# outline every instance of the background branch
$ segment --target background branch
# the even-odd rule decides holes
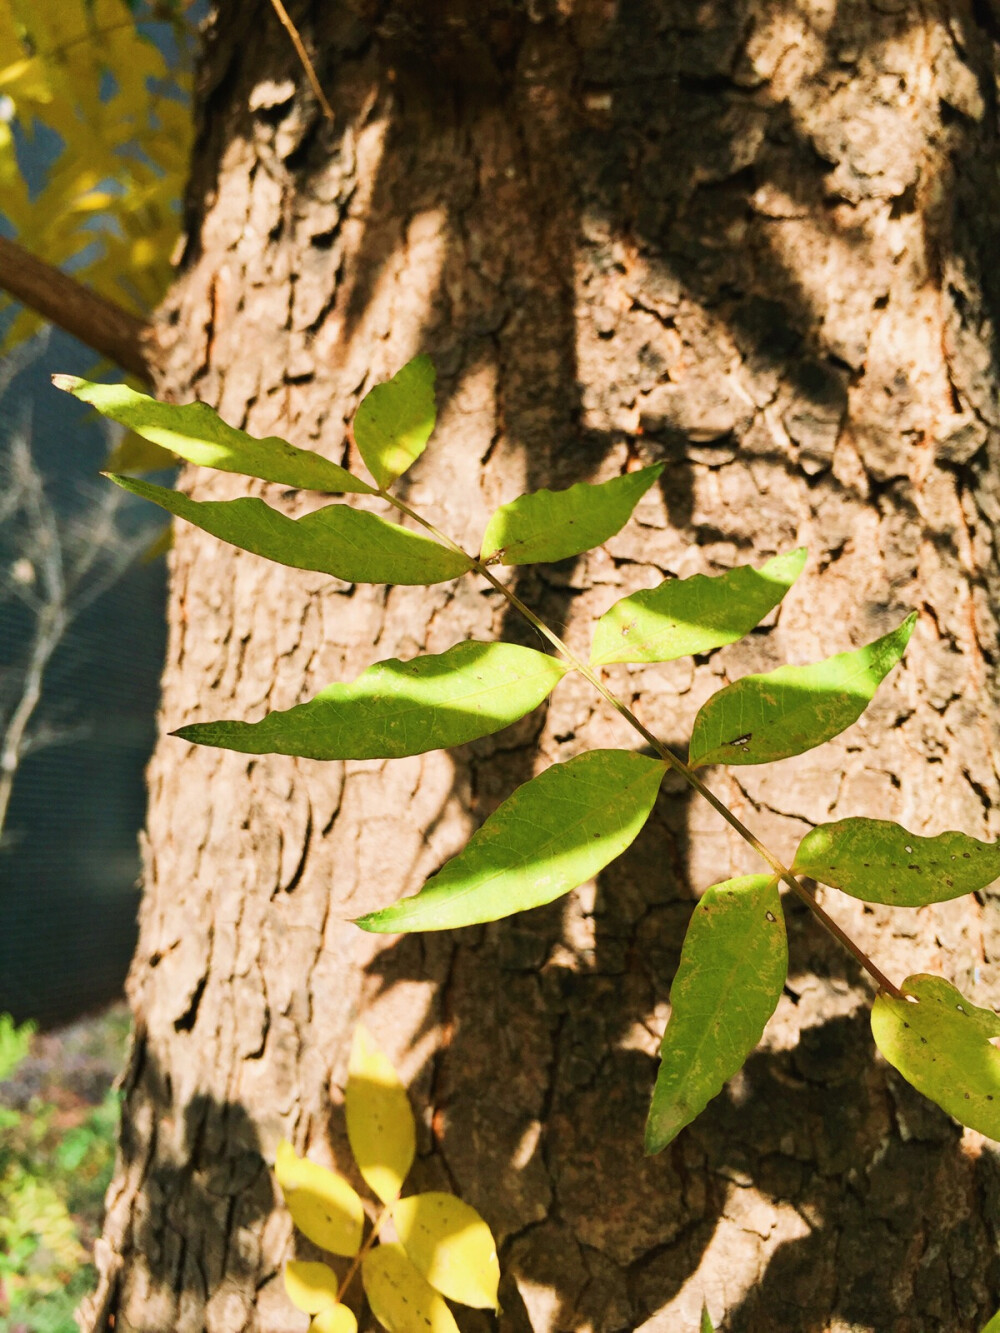
[[[146,323],[114,302],[98,294],[61,270],[40,259],[13,241],[0,236],[0,288],[32,310],[143,381],[149,382],[143,339]]]

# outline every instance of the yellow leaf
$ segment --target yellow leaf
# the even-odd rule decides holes
[[[275,1173],[294,1223],[304,1235],[322,1248],[341,1256],[354,1256],[360,1248],[364,1221],[362,1201],[346,1180],[328,1169],[298,1156],[289,1141],[282,1141],[279,1145],[276,1158]]]
[[[407,1094],[388,1058],[377,1048],[367,1030],[359,1024],[355,1032],[350,1060],[348,1081],[345,1096],[347,1128],[352,1150],[362,1175],[368,1185],[382,1202],[391,1203],[398,1195],[415,1156],[415,1125]]]
[[[326,1264],[315,1262],[290,1261],[285,1264],[284,1281],[287,1295],[296,1308],[306,1313],[314,1314],[337,1302],[339,1283],[337,1276]]]
[[[309,1327],[309,1333],[356,1333],[357,1327],[357,1319],[351,1310],[343,1304],[336,1304],[326,1307],[315,1315]]]
[[[391,1210],[396,1229],[410,1259],[433,1287],[449,1298],[477,1308],[497,1308],[497,1292],[500,1274],[494,1238],[487,1224],[473,1208],[451,1193],[429,1192],[397,1200]]]
[[[408,1257],[401,1244],[386,1242],[367,1254],[362,1263],[363,1284],[372,1312],[389,1333],[458,1333],[458,1327],[444,1299],[425,1279]]]

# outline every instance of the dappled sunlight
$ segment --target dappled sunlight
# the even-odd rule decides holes
[[[813,1227],[792,1204],[770,1200],[753,1186],[729,1184],[721,1207],[719,1219],[694,1271],[689,1275],[675,1296],[637,1327],[636,1333],[677,1333],[679,1329],[694,1330],[699,1327],[703,1304],[717,1322],[739,1305],[760,1284],[768,1264],[780,1247],[808,1237]]]
[[[439,434],[404,485],[464,540],[519,486],[560,488],[667,464],[635,520],[592,558],[503,575],[547,622],[576,635],[636,578],[721,572],[810,541],[811,557],[794,602],[758,632],[725,619],[684,672],[641,675],[671,744],[681,744],[692,712],[726,680],[810,655],[816,643],[870,640],[899,623],[903,603],[933,605],[936,692],[908,671],[894,735],[851,734],[872,756],[829,750],[803,794],[809,815],[866,784],[907,809],[925,787],[896,761],[903,750],[944,753],[974,705],[958,696],[953,645],[973,641],[974,536],[949,537],[963,513],[953,479],[932,458],[943,431],[954,460],[976,444],[990,409],[981,387],[952,373],[957,341],[987,327],[982,305],[960,309],[947,191],[977,150],[965,110],[945,124],[925,63],[942,34],[910,13],[795,3],[692,14],[627,0],[562,9],[573,32],[517,13],[487,41],[469,4],[446,8],[460,58],[449,60],[438,11],[409,15],[408,25],[336,49],[337,120],[291,142],[296,99],[249,111],[256,138],[233,145],[184,287],[170,374],[259,431],[274,427],[342,462],[355,456],[347,424],[359,395],[419,349],[436,360],[441,407]],[[590,819],[561,800],[523,821],[543,842],[543,866],[527,870],[510,837],[498,840],[509,876],[482,925],[481,903],[459,935],[357,936],[341,913],[394,903],[422,871],[454,876],[467,830],[489,844],[505,802],[588,746],[620,745],[620,722],[571,681],[552,707],[512,734],[461,733],[462,755],[349,770],[342,787],[303,765],[243,765],[237,794],[254,809],[247,828],[221,794],[211,818],[183,793],[222,771],[191,751],[175,780],[162,758],[154,772],[154,829],[172,798],[177,833],[205,821],[197,855],[158,850],[146,934],[149,955],[191,927],[165,926],[178,885],[183,908],[217,893],[222,968],[263,993],[258,1046],[253,1018],[230,1084],[246,1088],[251,1123],[279,1093],[318,1126],[347,1011],[361,1010],[392,1052],[420,1111],[415,1174],[424,1193],[459,1187],[499,1234],[510,1328],[690,1330],[703,1302],[733,1329],[870,1326],[878,1305],[894,1319],[912,1296],[918,1237],[938,1226],[934,1283],[962,1251],[987,1243],[956,1210],[942,1223],[948,1175],[972,1198],[982,1182],[968,1163],[956,1178],[955,1134],[935,1112],[912,1112],[894,1078],[873,1062],[858,971],[796,903],[786,903],[793,972],[760,1051],[662,1155],[644,1159],[641,1136],[682,939],[697,892],[730,872],[728,834],[669,782],[636,840],[613,773],[593,780],[619,859],[581,856]],[[274,591],[243,557],[217,567],[220,587],[200,600],[189,532],[177,547],[183,623],[167,675],[171,725],[221,709],[180,684],[179,663],[211,673],[227,716],[269,699],[275,672],[315,689],[372,661],[490,635],[527,636],[474,579],[415,594],[310,586],[307,611],[261,609]],[[726,717],[715,741],[739,753],[777,716],[821,712],[825,701],[787,677],[771,680],[759,710]],[[801,770],[790,764],[746,822],[797,819]],[[837,683],[837,732],[858,717],[875,685],[866,671]],[[165,1023],[198,1024],[198,980],[184,972]],[[880,1271],[837,1269],[842,1246],[879,1255]],[[264,329],[274,364],[250,365],[242,342]],[[340,689],[334,684],[295,714],[308,730]],[[177,965],[166,948],[147,982],[151,998]],[[301,976],[282,990],[273,961],[282,955]],[[695,610],[670,619],[684,633],[707,619]],[[951,964],[958,931],[932,946]],[[243,914],[225,886],[243,874]],[[891,933],[893,959],[919,947]],[[252,315],[238,307],[250,287],[261,297]],[[224,641],[215,618],[237,607]],[[464,725],[479,707],[449,704]],[[404,681],[402,708],[421,706]],[[976,782],[992,770],[976,751]]]

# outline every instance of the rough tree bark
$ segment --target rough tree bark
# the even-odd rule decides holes
[[[728,677],[844,650],[923,612],[908,658],[861,723],[826,748],[771,768],[713,773],[715,788],[786,855],[809,823],[859,813],[898,818],[912,829],[1000,833],[996,724],[1000,419],[995,368],[998,18],[991,1],[580,0],[300,3],[294,10],[337,113],[326,123],[265,0],[225,0],[206,38],[186,254],[160,322],[159,389],[172,399],[204,398],[232,421],[346,457],[345,427],[364,389],[422,349],[438,364],[442,425],[406,492],[457,538],[473,543],[492,507],[525,488],[613,476],[642,459],[669,463],[629,530],[586,560],[517,575],[518,592],[583,645],[590,619],[624,591],[809,544],[811,563],[771,627],[704,660],[610,673],[649,725],[680,746],[700,703]],[[761,1049],[705,1115],[659,1158],[643,1160],[641,1131],[674,967],[693,896],[708,884],[756,865],[713,814],[670,787],[642,839],[597,884],[546,910],[482,929],[396,941],[362,935],[346,919],[416,888],[520,780],[588,745],[635,743],[581,682],[567,681],[543,714],[464,751],[378,765],[251,759],[162,739],[153,762],[141,941],[129,983],[137,1030],[90,1330],[301,1330],[279,1278],[294,1241],[266,1167],[280,1134],[347,1169],[340,1104],[349,1034],[362,1014],[409,1080],[422,1123],[418,1180],[457,1189],[484,1213],[502,1240],[504,1330],[694,1331],[703,1296],[723,1329],[952,1333],[978,1327],[1000,1302],[996,1149],[924,1103],[876,1059],[867,1029],[868,981],[792,902],[790,983]],[[175,552],[163,723],[261,715],[388,655],[440,650],[465,636],[526,636],[485,585],[376,590],[276,567],[182,528]],[[940,969],[982,1002],[998,1001],[999,899],[991,894],[910,914],[827,902],[897,979],[920,968]],[[233,497],[245,483],[209,473],[182,479],[199,497]],[[259,484],[254,489],[294,514],[321,501]]]

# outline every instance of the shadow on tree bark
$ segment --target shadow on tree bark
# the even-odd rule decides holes
[[[815,550],[811,603],[680,675],[672,667],[616,676],[668,742],[677,746],[710,683],[886,631],[916,599],[936,628],[920,647],[925,695],[886,692],[866,736],[763,776],[745,769],[717,781],[781,850],[809,824],[850,812],[991,824],[997,776],[964,682],[974,660],[982,698],[997,699],[991,629],[1000,582],[988,527],[1000,510],[989,472],[1000,440],[993,321],[1000,303],[989,255],[996,18],[984,7],[841,3],[811,15],[792,3],[523,5],[299,4],[292,15],[314,42],[339,123],[332,131],[296,94],[298,75],[267,7],[225,5],[206,59],[202,137],[190,199],[185,282],[195,291],[170,358],[170,389],[193,390],[262,430],[290,423],[335,454],[374,357],[399,325],[438,364],[446,503],[468,523],[521,489],[561,487],[663,458],[662,509],[594,558],[516,574],[517,593],[560,630],[650,577],[715,569],[791,547],[805,530]],[[437,987],[409,1050],[441,1031],[441,1044],[410,1073],[416,1109],[427,1108],[415,1185],[454,1188],[483,1212],[502,1239],[504,1329],[693,1331],[703,1293],[725,1329],[817,1333],[834,1326],[898,1333],[951,1333],[989,1315],[998,1299],[996,1159],[874,1061],[862,978],[797,903],[788,903],[791,979],[763,1047],[700,1119],[655,1160],[640,1152],[658,1037],[691,901],[704,886],[746,867],[669,784],[646,831],[595,887],[531,915],[438,938],[402,938],[369,961],[367,1001],[340,970],[322,998],[344,1008],[387,999],[401,1014],[430,977]],[[591,705],[556,695],[544,720],[465,749],[412,854],[412,868],[434,860],[456,805],[482,819],[545,759],[610,735]],[[203,1165],[276,1108],[195,1102],[190,1131],[168,1167],[149,1123],[136,1139],[153,1166],[130,1206],[155,1282],[196,1288],[163,1240],[171,1197],[208,1216]],[[222,1192],[258,1245],[250,1279],[233,1256],[199,1283],[235,1302],[211,1329],[253,1328],[252,1295],[274,1281],[282,1238],[267,1231],[260,1142],[247,1145],[245,1189]],[[983,985],[997,983],[989,896],[960,929],[857,910],[852,921],[902,969],[936,930],[945,968],[980,957]],[[327,819],[308,817],[300,870],[288,886],[260,888],[261,937],[281,953],[288,901],[306,901],[317,844],[347,816],[335,801]],[[284,364],[244,375],[242,337],[280,259],[295,281],[274,278]],[[493,426],[473,469],[456,467],[446,441],[479,409],[468,384],[485,377]],[[199,957],[182,976],[192,1034],[239,996],[198,1008],[212,965]],[[528,631],[474,593],[471,624],[529,643]],[[162,926],[152,925],[132,982],[140,1007],[163,1004],[148,962]],[[240,281],[221,277],[248,232],[269,257]],[[172,1095],[144,1075],[127,1105],[138,1122]],[[383,901],[415,886],[391,859],[370,872]],[[310,1050],[302,1037],[281,1059],[311,1089]],[[283,1014],[264,981],[263,1061]],[[240,182],[208,241],[201,228],[232,173]],[[386,124],[377,164],[358,145],[376,118]],[[284,795],[260,816],[269,833],[288,827]],[[178,869],[159,866],[150,901],[162,906]],[[435,601],[405,643],[412,650],[444,605]],[[435,460],[406,483],[433,495]],[[175,683],[170,699],[195,712],[202,701]],[[203,351],[176,349],[206,319]],[[361,833],[334,867],[364,857]],[[188,767],[211,792],[219,770]],[[920,774],[898,768],[913,753],[928,760]],[[341,1140],[336,1104],[321,1133]],[[225,159],[241,140],[253,165]],[[178,556],[182,604],[191,559]],[[256,184],[273,195],[255,216]],[[225,312],[238,334],[225,351]]]

